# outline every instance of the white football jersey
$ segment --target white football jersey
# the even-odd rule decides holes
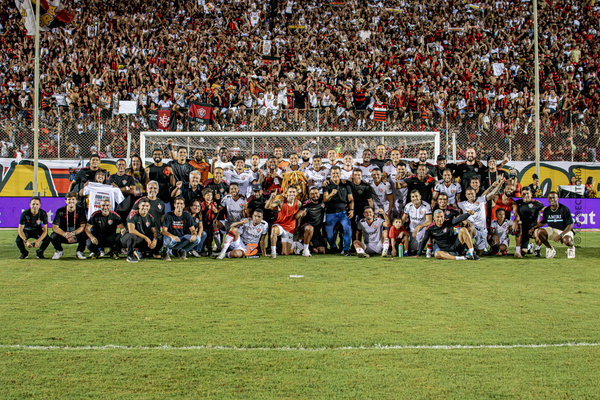
[[[499,225],[497,220],[492,221],[490,225],[491,233],[498,236],[500,243],[505,243],[508,239],[509,230],[512,225],[511,221],[505,218],[502,225]]]
[[[472,210],[476,213],[473,215],[469,216],[468,220],[471,222],[476,229],[485,230],[487,229],[486,220],[486,207],[487,201],[486,196],[479,196],[473,204],[468,201],[462,201],[458,203],[458,206],[465,212]]]
[[[375,165],[371,165],[367,166],[359,165],[358,168],[360,168],[362,172],[363,178],[362,176],[362,181],[363,181],[370,184],[374,182],[373,181],[371,174],[372,172],[375,168],[379,168]]]
[[[341,172],[341,179],[344,180],[348,180],[346,181],[352,180],[352,176],[353,174],[354,168],[352,168],[349,170],[347,170],[343,167],[342,166],[340,170]]]
[[[258,244],[262,236],[268,233],[268,223],[263,220],[258,225],[254,225],[253,221],[249,219],[249,222],[239,227],[238,228],[238,232],[243,243],[247,245],[248,244]]]
[[[388,195],[392,194],[392,191],[390,183],[381,181],[378,185],[375,185],[374,182],[371,182],[370,185],[372,187],[374,195],[373,200],[372,198],[375,208],[375,212],[377,212],[379,208],[383,208],[385,213],[388,214],[389,212],[389,203],[387,199]]]
[[[377,243],[381,242],[384,219],[375,216],[371,224],[367,222],[366,217],[360,220],[357,228],[362,232],[363,236],[363,242],[366,244],[373,243]]]
[[[226,218],[229,223],[239,222],[242,218],[243,206],[245,203],[245,196],[240,196],[236,201],[231,194],[227,194],[221,201],[221,206],[226,208]]]
[[[315,171],[313,167],[309,168],[304,172],[308,180],[312,180],[314,186],[320,189],[322,188],[323,184],[323,182],[327,179],[329,171],[325,168],[323,167],[322,166],[320,171]]]
[[[234,183],[238,184],[239,188],[239,194],[246,195],[251,184],[254,178],[254,173],[248,169],[244,169],[240,174],[235,170],[227,170],[223,171],[224,177],[229,184]]]
[[[462,192],[461,185],[456,183],[451,183],[450,186],[446,186],[443,180],[441,180],[435,185],[434,191],[441,193],[445,193],[447,195],[449,204],[456,204],[456,195]]]
[[[426,216],[432,214],[431,206],[426,202],[422,201],[420,206],[417,209],[412,202],[407,204],[404,209],[404,213],[408,215],[410,219],[410,231],[413,232],[417,226],[423,224],[426,220]]]

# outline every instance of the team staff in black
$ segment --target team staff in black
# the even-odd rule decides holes
[[[187,161],[187,149],[184,147],[179,147],[177,153],[177,159],[169,162],[168,164],[171,168],[173,172],[174,176],[176,182],[183,182],[187,180],[191,172],[195,170]]]
[[[176,184],[175,178],[172,168],[162,162],[163,156],[163,151],[160,149],[154,149],[152,155],[154,163],[149,165],[146,169],[146,186],[148,186],[151,181],[157,182],[159,187],[158,197],[170,211],[170,203],[171,199],[170,192],[171,192],[170,188]]]
[[[339,166],[333,166],[330,171],[331,177],[330,183],[323,189],[323,199],[326,205],[326,232],[330,247],[335,249],[334,236],[334,228],[338,222],[342,227],[344,232],[342,256],[350,256],[350,247],[352,240],[352,230],[350,221],[354,216],[354,202],[352,190],[349,184],[341,181],[341,171]]]
[[[41,209],[41,199],[35,195],[30,201],[30,209],[25,210],[21,213],[16,241],[17,246],[21,253],[19,260],[27,259],[29,254],[27,248],[36,249],[36,258],[41,259],[45,258],[43,253],[50,243],[50,238],[48,235],[48,217],[46,212]],[[33,243],[27,239],[36,239]]]
[[[194,170],[189,174],[188,181],[184,182],[178,181],[176,185],[171,194],[172,198],[180,196],[184,199],[185,203],[185,207],[189,209],[191,203],[194,199],[198,199],[202,200],[202,191],[204,187],[201,182],[201,175],[199,171]]]
[[[447,260],[458,260],[473,259],[477,260],[480,258],[475,254],[472,239],[467,229],[463,227],[459,230],[458,234],[454,234],[454,226],[459,224],[468,219],[470,215],[474,214],[474,211],[470,211],[450,220],[445,219],[445,214],[443,210],[439,209],[434,212],[434,223],[426,228],[424,236],[420,244],[417,256],[421,255],[431,237],[434,241],[434,246],[433,250],[435,258]],[[466,250],[466,256],[461,256]]]
[[[77,258],[82,259],[86,259],[84,252],[87,238],[84,231],[86,224],[86,220],[85,209],[77,206],[77,194],[74,192],[68,192],[65,197],[66,206],[59,208],[56,212],[52,229],[51,239],[55,252],[52,259],[57,260],[61,258],[63,254],[63,249],[62,244],[72,244],[77,243]]]
[[[94,154],[90,157],[89,166],[87,167],[81,168],[77,174],[74,177],[69,187],[68,192],[79,192],[85,185],[89,181],[94,182],[96,173],[99,169],[100,163],[100,158],[98,154]],[[78,201],[78,206],[85,208],[85,197],[81,196]]]
[[[101,256],[105,248],[110,248],[108,255],[114,259],[119,259],[119,252],[121,248],[121,237],[125,229],[125,225],[118,213],[111,211],[111,204],[109,199],[101,200],[101,209],[93,214],[88,220],[85,228],[85,232],[88,237],[86,245],[90,251],[90,258],[95,259]]]
[[[365,207],[369,207],[374,208],[373,199],[373,189],[371,185],[363,181],[362,180],[362,170],[359,168],[354,168],[352,175],[352,179],[348,182],[352,190],[354,202],[354,218],[351,219],[352,226],[352,230],[355,234],[353,240],[360,240],[360,232],[357,228],[357,223],[363,216]]]
[[[138,202],[139,211],[132,211],[127,220],[127,233],[121,239],[122,245],[127,248],[127,261],[133,263],[144,260],[143,253],[146,252],[151,254],[155,258],[161,258],[160,253],[162,246],[162,242],[158,240],[158,231],[155,224],[154,218],[149,214],[150,204],[148,198],[141,198]]]
[[[325,204],[322,199],[318,188],[312,187],[309,192],[309,196],[310,200],[304,203],[297,215],[300,219],[300,221],[298,233],[303,243],[303,250],[302,255],[306,257],[311,257],[311,251],[316,254],[325,254],[326,250],[326,242],[322,234],[322,230],[324,226],[325,211]]]
[[[111,185],[120,189],[125,199],[117,205],[115,210],[124,222],[132,208],[136,191],[135,183],[135,179],[133,176],[126,173],[126,162],[123,158],[116,161],[117,173],[110,176],[108,182]]]
[[[542,243],[546,248],[546,258],[552,258],[556,255],[556,251],[549,242],[551,240],[562,243],[568,247],[566,256],[570,259],[575,258],[575,249],[573,241],[574,235],[572,230],[574,223],[570,210],[565,205],[558,203],[558,194],[554,191],[549,193],[548,199],[550,204],[543,209],[543,216],[541,222],[534,226],[535,231],[534,234],[536,238],[536,245]],[[546,228],[540,228],[547,224]]]
[[[513,232],[517,233],[516,240],[516,248],[514,256],[518,258],[522,258],[521,249],[522,246],[527,246],[531,237],[533,237],[535,229],[534,228],[538,223],[540,211],[544,208],[543,204],[536,200],[532,200],[532,196],[531,189],[527,186],[522,188],[521,192],[522,198],[516,201],[517,211],[513,225]],[[535,251],[539,251],[540,246],[538,245]]]
[[[432,178],[427,176],[427,167],[421,163],[417,168],[417,174],[407,178],[396,182],[396,189],[407,188],[409,193],[413,193],[411,192],[416,189],[421,195],[421,200],[429,204],[431,204],[435,182]]]

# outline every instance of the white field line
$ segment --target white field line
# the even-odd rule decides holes
[[[600,343],[572,342],[565,343],[543,344],[484,345],[384,345],[378,344],[371,346],[350,346],[330,347],[310,348],[299,345],[295,347],[244,347],[208,345],[194,346],[172,346],[168,345],[154,346],[124,346],[116,345],[94,346],[53,346],[7,345],[0,345],[0,349],[56,351],[62,350],[73,351],[98,350],[102,351],[107,350],[160,350],[183,351],[276,351],[290,352],[301,351],[309,352],[330,351],[361,350],[465,350],[488,349],[504,349],[537,348],[580,347],[600,347]]]

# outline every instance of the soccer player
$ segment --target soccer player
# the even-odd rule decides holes
[[[401,217],[405,206],[407,201],[408,191],[407,187],[402,187],[397,183],[406,178],[406,173],[407,171],[405,162],[399,162],[395,168],[395,172],[389,171],[388,176],[388,182],[390,182],[392,189],[393,202],[392,213],[392,217]],[[394,151],[391,153],[394,154]]]
[[[389,244],[388,231],[383,228],[390,228],[389,217],[383,208],[379,208],[378,212],[378,216],[374,216],[374,209],[368,206],[364,210],[364,218],[359,221],[358,228],[362,233],[364,243],[356,239],[353,244],[356,250],[358,257],[370,257],[370,255],[379,254],[383,257],[388,257]]]
[[[231,224],[230,229],[225,239],[222,249],[216,259],[222,259],[226,256],[229,258],[241,258],[245,256],[250,256],[256,254],[259,247],[263,257],[267,257],[266,251],[265,238],[268,232],[269,227],[267,222],[263,220],[263,212],[260,208],[253,211],[252,220],[245,219]]]
[[[90,258],[95,259],[104,255],[104,249],[108,247],[110,248],[108,255],[116,260],[119,258],[119,252],[121,248],[121,237],[124,232],[125,226],[118,213],[111,211],[111,205],[110,200],[106,199],[101,201],[101,210],[91,215],[85,227],[85,232],[88,238],[86,243],[90,253]]]
[[[350,256],[350,247],[352,235],[352,229],[350,220],[354,218],[354,200],[351,186],[346,182],[341,182],[341,170],[339,166],[333,166],[330,171],[332,176],[329,183],[323,190],[323,199],[326,205],[326,232],[329,245],[331,249],[335,248],[334,237],[334,228],[338,223],[342,226],[344,233],[344,239],[342,256]]]
[[[352,154],[345,154],[342,160],[343,164],[341,168],[341,179],[343,180],[350,181],[352,178],[355,169],[353,165],[354,161]],[[327,174],[329,175],[330,171],[328,170]]]
[[[363,163],[358,165],[362,172],[362,180],[367,183],[371,184],[373,180],[371,175],[373,170],[378,167],[371,163],[372,157],[372,153],[369,149],[365,149],[362,155],[363,159]]]
[[[239,191],[244,197],[248,194],[248,190],[252,183],[254,179],[254,173],[249,170],[244,168],[245,166],[245,161],[244,157],[238,156],[232,160],[234,164],[234,169],[230,170],[224,171],[224,178],[230,185],[234,183],[238,185]]]
[[[116,206],[115,211],[118,213],[122,220],[126,220],[127,216],[132,208],[133,204],[133,196],[135,196],[136,189],[135,184],[135,178],[125,172],[126,170],[126,163],[124,159],[120,159],[116,161],[117,173],[110,176],[108,182],[112,186],[120,189],[125,199]]]
[[[158,241],[158,233],[153,216],[149,214],[150,204],[148,198],[141,198],[138,202],[139,211],[132,211],[127,220],[127,233],[121,239],[122,245],[127,248],[127,261],[133,263],[145,260],[141,252],[146,252],[151,253],[154,258],[161,258],[160,251],[163,243]]]
[[[180,259],[187,260],[187,252],[192,250],[199,244],[201,239],[196,230],[190,213],[183,212],[185,201],[181,196],[174,199],[174,210],[166,214],[162,225],[163,245],[166,250],[164,261],[171,261],[170,253],[173,251],[179,251],[178,255]]]
[[[263,186],[264,190],[268,193],[277,189],[280,189],[282,180],[283,171],[278,167],[277,160],[276,156],[271,156],[267,163],[267,168],[264,172],[264,177],[265,177]]]
[[[78,259],[87,259],[84,253],[86,242],[86,236],[84,231],[86,223],[85,209],[77,207],[77,195],[73,192],[68,192],[65,197],[66,206],[59,208],[56,212],[52,229],[51,239],[55,252],[52,259],[57,260],[63,256],[63,249],[62,244],[66,243],[70,244],[77,243],[77,252],[76,254]]]
[[[371,184],[370,184],[373,191],[373,197],[372,197],[375,208],[373,209],[378,209],[382,208],[388,217],[391,218],[391,213],[393,202],[393,198],[391,186],[389,182],[384,182],[382,179],[382,173],[379,168],[375,168],[371,174],[373,180]]]
[[[491,200],[501,187],[504,182],[503,178],[499,178],[499,180],[495,181],[489,189],[481,196],[477,196],[475,189],[469,186],[466,191],[466,196],[467,200],[459,202],[458,206],[466,213],[473,210],[474,212],[468,219],[473,225],[476,231],[474,237],[472,238],[476,250],[479,256],[487,247],[487,237],[488,239],[486,212],[487,202]]]
[[[280,211],[271,230],[271,235],[270,239],[271,247],[271,257],[276,259],[276,248],[277,238],[281,235],[282,249],[282,255],[286,256],[291,254],[292,250],[293,238],[296,226],[296,219],[298,218],[299,202],[296,198],[297,190],[294,186],[289,186],[284,201],[275,199],[277,195],[277,191],[272,192],[265,206],[268,209]]]
[[[521,249],[523,245],[527,246],[531,237],[534,235],[534,227],[538,223],[540,211],[544,208],[543,204],[536,200],[532,200],[532,196],[531,189],[526,186],[521,189],[522,198],[516,201],[516,208],[517,212],[513,224],[513,230],[516,234],[516,250],[514,256],[517,258],[522,258]],[[537,245],[535,251],[539,251],[541,246]]]
[[[466,228],[462,227],[456,235],[454,232],[454,227],[467,219],[474,212],[471,211],[451,220],[446,220],[443,209],[434,211],[434,223],[427,227],[424,231],[423,239],[420,244],[417,255],[420,256],[430,238],[434,239],[433,253],[436,259],[451,260],[477,260],[480,258],[474,253],[473,242]],[[466,256],[461,255],[466,251]]]
[[[315,187],[320,190],[322,190],[323,184],[327,178],[329,172],[326,167],[322,166],[322,161],[320,157],[315,157],[313,160],[313,166],[308,168],[304,173],[305,173],[307,180],[308,187]]]
[[[490,225],[490,231],[488,237],[488,242],[491,247],[490,255],[494,255],[499,253],[506,256],[509,245],[509,233],[512,227],[512,222],[506,218],[506,211],[502,208],[497,208],[495,212],[495,218]]]
[[[221,167],[214,168],[213,177],[204,183],[205,188],[211,189],[213,192],[213,198],[216,202],[220,202],[224,196],[228,194],[230,186],[228,183],[223,180],[224,172]]]
[[[456,208],[458,203],[460,202],[460,197],[462,190],[461,186],[458,184],[453,182],[452,174],[450,169],[443,170],[443,180],[439,181],[435,186],[433,194],[433,205],[435,208],[435,203],[440,193],[446,194],[449,204]]]
[[[303,250],[302,255],[306,257],[311,257],[311,247],[314,254],[326,254],[326,243],[322,234],[322,230],[324,226],[325,212],[325,204],[322,199],[318,188],[312,186],[309,191],[309,200],[304,203],[298,215],[300,218],[300,227],[298,232],[303,244]]]
[[[16,239],[16,244],[21,253],[19,260],[27,259],[29,254],[27,248],[36,249],[36,258],[41,259],[45,258],[43,253],[49,245],[51,241],[48,235],[48,217],[46,212],[41,209],[41,199],[35,195],[30,201],[30,209],[25,210],[21,213],[18,230],[18,235]],[[27,239],[36,239],[33,243]]]
[[[225,219],[218,222],[217,227],[224,230],[224,232],[228,232],[230,228],[230,224],[241,220],[244,206],[246,201],[245,197],[241,195],[238,184],[236,183],[231,183],[229,187],[229,193],[223,197],[220,203],[221,209],[225,209]]]
[[[400,163],[407,165],[401,161],[401,155],[399,149],[393,149],[390,154],[391,160],[385,163],[382,169],[383,174],[385,179],[393,184],[396,180],[395,178],[397,174],[397,170]]]
[[[162,201],[165,206],[170,211],[171,192],[170,188],[176,185],[175,177],[172,168],[162,162],[163,156],[163,151],[160,149],[154,149],[152,155],[154,163],[149,165],[146,169],[147,172],[146,177],[147,180],[146,185],[147,188],[151,181],[158,183],[159,190],[157,197]]]
[[[413,189],[410,194],[411,202],[406,205],[404,209],[404,213],[402,217],[402,225],[405,225],[408,219],[410,219],[410,224],[409,229],[411,233],[409,244],[409,248],[405,251],[417,251],[424,236],[424,228],[432,223],[432,213],[430,205],[426,202],[422,200],[419,190]],[[419,169],[423,169],[423,166],[419,166]]]
[[[396,189],[407,188],[408,193],[412,193],[414,190],[418,190],[420,194],[422,201],[426,202],[427,204],[431,204],[432,198],[432,190],[434,186],[434,182],[433,178],[427,176],[427,166],[420,164],[417,168],[417,174],[399,181],[396,181]]]
[[[408,255],[409,241],[410,234],[406,230],[402,225],[402,218],[395,218],[392,222],[392,226],[388,234],[391,246],[392,246],[392,257],[396,257],[398,254],[397,245],[402,244],[404,248],[404,255]]]
[[[575,249],[573,241],[574,234],[572,230],[574,223],[570,210],[565,205],[558,203],[558,194],[553,191],[548,194],[549,205],[543,209],[543,216],[541,222],[537,224],[533,227],[537,246],[541,243],[546,247],[546,258],[552,258],[556,255],[556,251],[549,242],[551,240],[562,243],[568,247],[566,256],[570,259],[575,258]],[[541,255],[538,250],[537,257]],[[540,228],[547,224],[548,227]],[[529,188],[531,193],[531,186]]]

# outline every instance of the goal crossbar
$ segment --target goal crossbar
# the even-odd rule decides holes
[[[367,131],[338,131],[316,132],[287,132],[283,131],[263,132],[203,132],[199,131],[191,132],[159,131],[142,131],[140,134],[140,153],[144,158],[146,154],[146,138],[151,137],[161,137],[165,138],[184,137],[190,137],[235,138],[243,138],[250,139],[254,138],[277,137],[303,138],[318,137],[348,137],[381,138],[383,142],[385,137],[406,138],[410,138],[421,137],[434,143],[434,157],[440,154],[440,133],[436,131],[424,132]]]

